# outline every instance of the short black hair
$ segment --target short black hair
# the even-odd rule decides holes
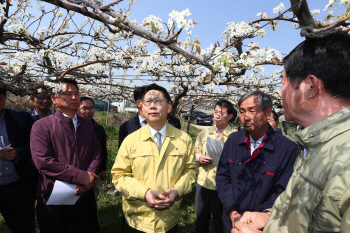
[[[301,82],[306,79],[308,75],[314,75],[321,80],[327,93],[336,98],[348,101],[350,98],[350,35],[341,32],[337,32],[320,38],[307,38],[289,53],[283,60],[285,64],[284,68],[287,76],[295,88],[298,89]]]
[[[277,122],[279,121],[279,118],[277,113],[273,110],[272,109],[273,117],[274,121]]]
[[[59,82],[63,83],[67,83],[72,84],[77,88],[78,92],[79,90],[78,84],[76,80],[67,78],[64,78]]]
[[[5,86],[1,86],[0,89],[0,95],[3,94],[4,96],[5,97],[6,97],[7,91],[7,87]]]
[[[134,90],[134,94],[133,92],[134,96],[134,101],[136,102],[137,100],[141,100],[141,102],[143,98],[143,94],[145,87],[146,86],[138,86],[140,87],[136,87]]]
[[[142,96],[142,100],[143,100],[146,93],[151,90],[156,90],[162,92],[164,97],[167,102],[167,103],[171,103],[170,98],[170,96],[168,92],[165,88],[153,83],[154,84],[150,84],[146,86],[144,86],[144,90]]]
[[[267,94],[259,90],[256,91],[252,91],[245,94],[239,99],[238,104],[239,109],[241,104],[245,99],[246,99],[252,96],[257,96],[259,100],[259,105],[265,113],[268,108],[272,108],[272,102],[271,97]]]
[[[227,112],[228,114],[232,114],[233,116],[231,120],[232,121],[234,121],[237,116],[237,112],[234,108],[233,104],[229,101],[225,99],[222,99],[218,100],[215,104],[214,110],[217,107],[215,106],[223,107],[227,108]]]
[[[84,102],[82,101],[90,100],[92,103],[95,109],[95,103],[92,98],[88,97],[80,97],[80,103]]]

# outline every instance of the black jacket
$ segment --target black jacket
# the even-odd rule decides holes
[[[27,179],[31,179],[37,176],[31,157],[30,144],[30,134],[32,126],[34,122],[30,114],[26,112],[22,111],[18,111],[11,109],[4,108],[5,114],[4,115],[9,142],[10,142],[12,147],[17,151],[18,157],[14,161],[15,167],[18,174],[22,177]]]
[[[101,148],[101,161],[99,171],[100,172],[107,169],[107,155],[106,138],[106,134],[103,126],[99,125],[94,119],[91,119],[94,129],[97,138],[98,138]]]
[[[122,124],[121,125],[119,129],[119,134],[118,147],[119,149],[124,139],[130,134],[141,128],[141,126],[139,120],[139,115],[137,114],[136,116],[131,119],[127,121]]]

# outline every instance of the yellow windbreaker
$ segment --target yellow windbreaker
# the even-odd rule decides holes
[[[180,206],[183,195],[190,193],[197,174],[193,150],[192,139],[186,133],[175,128],[167,123],[166,136],[163,143],[160,154],[157,146],[150,132],[149,125],[145,126],[126,137],[120,148],[111,172],[113,177],[113,183],[123,196],[123,201],[122,206],[127,223],[132,227],[138,230],[146,232],[167,232],[179,222],[180,216]],[[144,198],[147,190],[152,189],[160,193],[170,188],[174,188],[178,191],[179,197],[169,209],[163,210],[156,210],[148,206]]]
[[[215,178],[216,178],[217,166],[213,165],[214,164],[211,164],[207,165],[199,165],[199,172],[198,179],[197,183],[203,187],[204,187],[211,190],[217,190]],[[216,139],[216,133],[215,126],[212,127],[204,130],[200,132],[195,143],[195,156],[201,155],[205,155],[207,137],[211,137],[215,139]],[[218,139],[219,140],[225,142],[230,134],[234,131],[231,126],[228,125],[225,129],[220,135]]]

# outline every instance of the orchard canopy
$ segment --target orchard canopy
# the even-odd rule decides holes
[[[61,87],[58,81],[63,78],[73,78],[79,83],[82,94],[97,98],[113,100],[123,98],[129,99],[135,86],[149,83],[158,82],[169,90],[172,96],[175,108],[192,101],[206,102],[212,98],[225,97],[234,102],[244,92],[258,88],[277,98],[283,64],[282,59],[290,50],[281,52],[274,49],[274,42],[268,46],[258,46],[266,36],[278,39],[280,23],[286,22],[290,24],[289,34],[296,34],[305,37],[320,37],[338,30],[350,33],[350,0],[325,0],[311,1],[317,9],[310,9],[307,0],[286,0],[272,8],[264,9],[265,4],[261,4],[260,12],[244,12],[252,18],[248,21],[237,20],[232,13],[227,15],[226,29],[220,34],[213,36],[210,29],[216,25],[216,17],[222,13],[213,7],[216,1],[193,0],[199,5],[195,8],[214,8],[207,16],[211,23],[206,28],[208,35],[215,39],[208,45],[201,44],[202,38],[196,36],[196,26],[200,24],[189,8],[166,12],[167,18],[160,18],[157,14],[148,16],[139,22],[133,16],[132,11],[139,4],[145,4],[145,0],[117,0],[113,1],[87,0],[0,0],[0,86],[6,86],[9,91],[18,96],[37,95],[44,91],[55,94]],[[163,2],[178,9],[177,0],[168,0]],[[238,1],[225,1],[228,7],[235,8]],[[265,66],[274,67],[275,71],[265,74]],[[259,1],[241,1],[248,5],[264,1]],[[150,8],[155,0],[146,0]]]

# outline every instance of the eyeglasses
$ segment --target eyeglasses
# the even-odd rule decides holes
[[[94,107],[81,107],[80,109],[84,111],[94,111]]]
[[[218,111],[214,111],[214,114],[223,116],[227,113],[226,112]]]
[[[158,98],[156,99],[147,99],[143,101],[144,105],[148,107],[152,104],[152,102],[156,105],[161,106],[164,100],[166,103],[166,100]]]

